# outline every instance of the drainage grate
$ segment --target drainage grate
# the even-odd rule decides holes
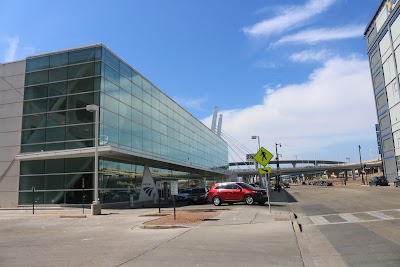
[[[289,219],[287,218],[275,218],[275,221],[289,221]]]

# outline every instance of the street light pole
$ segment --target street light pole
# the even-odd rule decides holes
[[[364,181],[363,169],[361,155],[361,147],[359,144],[359,151],[360,165],[360,170],[362,178],[362,184],[365,184]]]
[[[275,143],[276,149],[276,157],[277,173],[275,186],[275,190],[277,189],[279,193],[280,191],[280,176],[279,159],[278,149],[277,151],[278,144],[281,148],[281,143]]]
[[[94,199],[91,205],[91,214],[94,215],[100,215],[101,213],[101,205],[99,200],[98,187],[98,181],[99,183],[98,176],[98,144],[99,140],[98,136],[99,128],[99,106],[92,104],[93,105],[88,105],[86,106],[86,110],[90,112],[94,112],[95,118],[95,141],[94,139],[95,145],[95,165],[94,192]]]
[[[252,139],[258,139],[258,151],[259,151],[261,147],[260,146],[260,140],[259,136],[251,136]],[[256,162],[255,162],[255,168],[257,171],[258,167],[258,163]],[[261,186],[261,175],[259,175],[259,180]]]

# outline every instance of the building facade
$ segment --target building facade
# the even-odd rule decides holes
[[[379,6],[373,18],[366,28],[364,35],[367,42],[370,67],[376,106],[377,118],[378,118],[377,133],[379,149],[382,157],[384,172],[389,181],[393,182],[394,178],[400,175],[400,98],[399,83],[400,61],[400,5],[397,0],[383,0]]]
[[[86,106],[93,104],[99,106],[99,199],[102,204],[122,203],[131,200],[138,202],[154,201],[159,192],[162,199],[170,198],[170,181],[177,181],[181,187],[198,186],[225,179],[228,165],[228,144],[185,110],[153,84],[102,44],[29,57],[22,61],[0,65],[0,135],[0,206],[31,205],[34,198],[36,204],[55,205],[91,204],[94,194],[94,168],[95,124],[94,115],[86,110]]]

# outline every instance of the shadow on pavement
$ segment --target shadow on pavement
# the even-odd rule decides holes
[[[280,192],[276,191],[271,191],[271,202],[279,202],[290,203],[297,202],[296,198],[289,193],[289,192],[282,188]]]

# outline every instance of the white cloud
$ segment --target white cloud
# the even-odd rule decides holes
[[[193,109],[201,111],[203,110],[202,104],[206,101],[205,100],[204,98],[200,98],[196,99],[192,98],[187,99],[180,97],[173,97],[173,99],[183,107],[186,109]]]
[[[267,87],[263,103],[240,110],[230,110],[220,111],[223,115],[223,131],[227,132],[242,144],[249,148],[256,149],[256,143],[250,139],[250,135],[260,135],[261,145],[271,151],[275,150],[274,143],[279,142],[283,143],[282,153],[286,159],[291,158],[296,154],[312,154],[330,147],[339,147],[352,142],[356,144],[361,141],[376,143],[373,127],[376,122],[375,105],[370,77],[368,61],[353,56],[348,58],[335,58],[327,60],[323,66],[312,73],[307,82],[300,84],[293,84],[275,88]],[[203,120],[204,125],[211,125],[211,116]]]
[[[32,47],[21,45],[19,36],[15,36],[13,37],[9,37],[1,38],[1,47],[0,48],[3,48],[4,54],[0,56],[3,56],[4,60],[4,62],[10,62],[22,59],[29,55],[31,55],[35,53],[35,49]],[[6,45],[2,45],[3,43]]]
[[[19,43],[19,38],[17,35],[16,37],[6,38],[7,45],[7,49],[4,56],[5,62],[8,62],[15,61],[16,57],[16,55]]]
[[[321,50],[305,50],[298,53],[295,53],[290,56],[289,59],[294,62],[300,62],[321,61],[327,59],[330,53],[327,50],[323,49]]]
[[[274,43],[274,45],[280,45],[286,43],[306,43],[313,44],[325,41],[330,41],[334,40],[354,38],[363,36],[363,32],[365,28],[365,25],[353,25],[349,26],[346,26],[338,28],[330,28],[332,29],[327,28],[315,29],[302,31],[292,35],[288,35],[281,38],[281,39]]]
[[[301,6],[294,6],[288,7],[280,12],[283,13],[273,18],[267,19],[260,22],[252,26],[242,28],[243,32],[251,36],[259,37],[260,36],[265,36],[286,31],[294,27],[323,12],[333,4],[337,0],[309,0],[305,5]]]

